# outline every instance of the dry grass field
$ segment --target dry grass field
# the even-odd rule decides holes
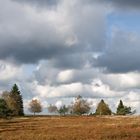
[[[82,117],[32,117],[16,118],[9,120],[0,120],[0,140],[140,140],[140,117],[88,117],[84,116]]]

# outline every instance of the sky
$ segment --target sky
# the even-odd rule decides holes
[[[21,91],[24,101],[25,112],[28,112],[28,105],[31,100],[35,98],[40,100],[45,109],[50,103],[59,106],[72,103],[75,97],[79,95],[87,99],[87,101],[91,103],[92,109],[95,110],[98,102],[103,98],[114,112],[118,104],[120,99],[123,100],[124,104],[137,110],[137,114],[140,114],[140,25],[140,0],[69,0],[0,0],[0,91],[1,93],[6,90],[10,90],[14,83],[17,83]]]

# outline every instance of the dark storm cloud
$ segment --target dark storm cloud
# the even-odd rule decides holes
[[[131,33],[119,31],[117,31],[114,35],[112,39],[111,43],[108,47],[104,52],[104,54],[100,56],[97,60],[97,66],[105,67],[107,70],[108,71],[112,73],[124,73],[134,71],[140,71],[140,60],[140,48],[139,46],[140,42],[140,38],[138,34]]]
[[[64,2],[63,6],[57,11],[53,10],[49,11],[48,9],[40,12],[32,7],[27,7],[17,3],[10,0],[6,0],[4,1],[0,1],[0,47],[0,60],[12,60],[21,64],[37,63],[39,61],[43,59],[48,59],[52,60],[52,66],[54,63],[54,67],[65,68],[80,68],[85,65],[86,61],[81,57],[85,55],[78,55],[84,53],[86,54],[90,52],[99,51],[102,47],[105,41],[105,33],[104,31],[105,27],[105,23],[104,9],[100,10],[97,6],[89,5],[83,1],[78,1],[75,3]],[[47,0],[37,1],[29,0],[28,2],[32,3],[36,3],[40,5],[44,5],[44,3],[48,3],[51,5],[57,3],[54,1],[52,2]],[[63,16],[62,11],[64,12],[68,13]],[[74,5],[70,8],[69,5]],[[89,58],[93,55],[91,53]],[[86,56],[85,59],[88,59]]]
[[[47,7],[56,6],[59,2],[61,0],[11,0],[17,2],[24,4],[28,4],[36,6]]]
[[[121,8],[135,8],[133,9],[137,8],[137,10],[140,6],[140,1],[138,0],[88,0],[88,2],[92,3],[94,1],[100,4],[108,4],[114,7]]]
[[[14,61],[19,63],[20,64],[35,63],[42,59],[49,59],[56,56],[72,52],[72,49],[65,44],[65,38],[60,35],[54,28],[54,27],[49,24],[41,15],[38,17],[35,12],[33,17],[30,12],[27,12],[28,14],[26,15],[26,10],[24,10],[24,7],[17,5],[11,1],[7,0],[3,2],[1,0],[0,3],[0,33],[0,59],[3,60],[14,60]]]
[[[140,1],[138,0],[107,0],[115,6],[124,7],[132,8],[136,8],[140,7]]]
[[[36,9],[28,8],[9,0],[3,1],[0,2],[0,42],[0,60],[7,59],[11,59],[19,63],[19,64],[36,63],[41,60],[50,60],[51,65],[55,68],[64,69],[81,69],[87,64],[93,63],[92,62],[93,53],[97,52],[101,52],[104,54],[98,58],[97,66],[106,67],[109,71],[114,72],[120,72],[131,71],[139,69],[139,62],[137,62],[139,57],[139,51],[138,47],[135,49],[130,47],[128,52],[128,46],[133,45],[133,42],[126,41],[121,38],[116,37],[115,41],[111,41],[116,43],[109,44],[108,49],[104,52],[101,51],[106,45],[106,12],[102,4],[99,5],[90,0],[86,1],[82,0],[78,0],[74,3],[75,4],[61,0],[63,7],[60,6],[58,11],[54,11],[53,14],[47,11],[38,12]],[[18,2],[23,2],[32,4],[36,4],[40,6],[47,4],[50,5],[55,5],[60,2],[45,0],[39,0],[41,1],[33,0],[24,0]],[[111,1],[108,0],[108,3],[125,6],[129,5],[134,7],[140,3],[136,0],[132,2],[128,0],[120,1],[120,0],[116,2],[115,0]],[[61,17],[62,11],[67,13],[66,15]],[[139,42],[134,44],[138,46]],[[91,6],[90,3],[94,3]],[[126,61],[129,60],[129,63]]]
[[[50,59],[55,56],[56,58],[60,55],[64,55],[63,54],[72,52],[73,51],[69,48],[65,48],[62,46],[57,46],[60,44],[50,44],[49,46],[45,46],[42,44],[38,44],[38,42],[34,41],[36,42],[29,42],[22,44],[20,43],[22,42],[16,42],[12,44],[9,44],[13,47],[9,48],[11,47],[4,45],[6,46],[1,47],[0,56],[1,59],[12,59],[20,64],[24,63],[28,64],[35,63],[42,59]]]
[[[117,6],[122,7],[130,7],[128,8],[135,7],[140,7],[140,1],[138,0],[88,0],[84,1],[86,0],[81,0],[82,3],[90,3],[88,4],[92,3],[91,4],[96,2],[100,4],[104,3],[103,4],[107,3],[110,4],[114,4],[112,5],[119,7]],[[22,3],[26,3],[40,6],[48,6],[46,5],[51,6],[57,5],[60,1],[61,0],[12,0],[14,1]]]
[[[76,54],[76,52],[69,54],[64,55],[66,54],[64,54],[60,56],[59,57],[59,58],[52,59],[51,64],[52,62],[53,67],[56,67],[62,69],[74,69],[72,68],[77,69],[82,69],[88,62],[89,64],[90,59],[92,59],[92,53],[85,52],[81,50],[80,54],[78,51]]]

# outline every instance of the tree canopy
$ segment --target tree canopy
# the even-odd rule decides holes
[[[35,113],[39,113],[42,112],[42,106],[40,102],[36,99],[33,99],[29,104],[29,111],[33,113],[34,113],[35,116]]]
[[[98,115],[111,115],[112,112],[111,111],[109,107],[104,101],[103,98],[99,103],[96,110],[95,114]]]
[[[87,100],[84,99],[80,96],[78,96],[75,101],[73,105],[72,106],[72,113],[75,114],[80,115],[84,114],[89,113],[90,109],[91,109],[89,103],[88,104]]]

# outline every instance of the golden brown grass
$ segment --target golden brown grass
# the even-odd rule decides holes
[[[32,117],[16,118],[9,120],[0,120],[0,140],[140,140],[140,117],[90,117],[84,116],[82,117]]]

